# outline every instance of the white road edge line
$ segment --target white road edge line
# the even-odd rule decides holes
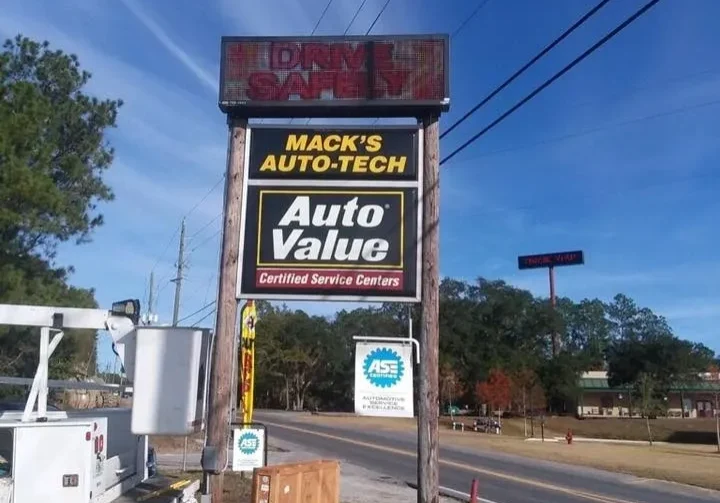
[[[445,492],[448,496],[457,498],[462,499],[469,502],[470,500],[470,494],[459,491],[446,487],[440,486],[439,488],[441,492]],[[486,499],[479,496],[477,498],[477,502],[482,503],[500,503],[493,500]]]

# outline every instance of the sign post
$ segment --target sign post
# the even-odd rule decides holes
[[[210,376],[207,436],[206,444],[202,452],[201,463],[207,477],[205,487],[209,486],[212,503],[222,503],[223,493],[223,469],[228,465],[227,454],[229,440],[232,404],[233,370],[236,357],[234,350],[235,344],[235,331],[237,316],[237,301],[235,297],[239,250],[240,222],[239,216],[242,205],[243,191],[242,182],[245,163],[246,120],[229,118],[228,156],[226,174],[223,233],[219,277],[217,310]]]
[[[518,256],[518,266],[519,270],[542,268],[548,268],[550,299],[552,308],[556,307],[555,273],[553,269],[557,266],[584,265],[584,253],[580,250],[574,251],[560,252],[532,255]],[[552,355],[556,356],[559,349],[558,346],[557,334],[553,333],[552,342]]]
[[[203,452],[203,468],[208,475],[213,503],[222,503],[222,475],[229,438],[231,379],[237,299],[350,301],[422,303],[420,367],[421,374],[418,419],[418,503],[435,503],[439,500],[438,441],[439,259],[439,149],[438,118],[449,109],[449,39],[448,35],[366,36],[362,37],[222,37],[221,46],[219,105],[231,124],[226,185],[225,213],[214,358],[211,379],[213,394],[209,409],[207,444]],[[247,128],[248,118],[348,118],[409,117],[418,120],[418,126],[257,127]]]
[[[438,117],[433,115],[423,118],[424,139],[423,184],[423,207],[424,217],[422,237],[423,249],[422,274],[422,308],[420,332],[420,361],[419,372],[422,377],[419,382],[418,441],[418,503],[439,503],[439,285],[440,281],[439,272],[439,128]]]

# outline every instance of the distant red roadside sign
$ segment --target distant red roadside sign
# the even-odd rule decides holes
[[[416,35],[412,36],[300,37],[222,37],[219,106],[223,112],[243,116],[311,117],[396,116],[447,111],[449,106],[449,37],[445,35]]]
[[[520,256],[518,258],[518,267],[520,270],[527,269],[562,266],[579,265],[584,264],[584,254],[580,249],[575,251],[560,252]]]

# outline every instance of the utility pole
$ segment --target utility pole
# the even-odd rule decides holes
[[[183,218],[181,224],[180,241],[179,246],[176,277],[173,281],[175,282],[175,295],[173,313],[172,325],[176,326],[178,322],[180,305],[182,281],[183,280],[184,258],[185,224],[185,218]]]
[[[148,302],[147,315],[148,321],[152,319],[153,310],[154,294],[154,271],[151,271],[150,275],[149,286],[149,293]]]
[[[556,306],[555,281],[554,267],[552,265],[548,267],[549,275],[550,299],[552,309],[555,310]],[[552,355],[554,359],[557,356],[558,352],[558,333],[554,329],[551,335],[551,341]]]
[[[439,128],[438,117],[428,117],[423,120],[424,161],[423,166],[423,232],[421,237],[423,245],[422,274],[422,306],[420,340],[421,354],[419,372],[421,376],[419,387],[417,481],[418,485],[417,498],[418,503],[439,503],[439,497],[439,326]]]
[[[154,314],[154,270],[150,274],[149,285],[148,306],[145,314],[143,315],[142,320],[145,325],[150,325],[157,322],[157,318]]]
[[[228,115],[229,134],[227,168],[225,182],[224,230],[222,236],[222,250],[218,283],[219,293],[218,297],[211,371],[209,387],[211,391],[209,398],[206,445],[203,454],[203,469],[209,476],[207,480],[210,491],[212,503],[223,503],[223,471],[228,465],[228,452],[232,403],[234,362],[237,357],[234,351],[238,304],[236,296],[240,233],[247,126],[247,119],[235,119]]]

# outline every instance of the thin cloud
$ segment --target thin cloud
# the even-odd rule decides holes
[[[162,214],[178,218],[204,197],[213,186],[213,180],[208,180],[202,185],[181,185],[166,177],[154,178],[132,167],[119,157],[114,163],[113,168],[108,173],[108,182],[112,184],[118,199],[134,208],[141,208],[147,214],[157,215]],[[222,200],[223,196],[222,187],[218,186],[195,210],[194,214],[203,221],[215,217],[222,209]]]
[[[190,70],[197,78],[202,83],[213,93],[217,93],[218,85],[218,81],[210,73],[206,71],[190,57],[188,53],[175,43],[160,25],[159,25],[144,11],[136,4],[134,0],[120,0],[130,11],[170,53],[174,56]]]
[[[689,320],[716,318],[720,318],[720,299],[698,299],[690,301],[685,300],[684,305],[658,309],[657,311],[669,320]]]

